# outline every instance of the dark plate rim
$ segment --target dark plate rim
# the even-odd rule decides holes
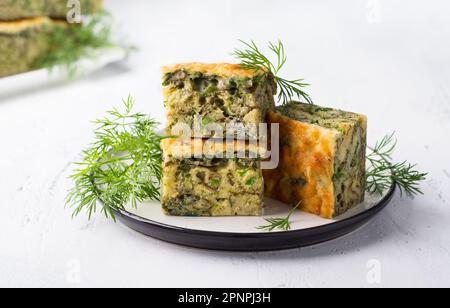
[[[123,216],[127,218],[171,231],[181,232],[192,235],[203,236],[220,237],[225,238],[229,237],[231,238],[242,237],[260,239],[289,235],[301,234],[305,232],[311,232],[318,233],[329,230],[330,226],[338,228],[342,225],[343,227],[352,221],[357,221],[365,217],[374,215],[386,206],[391,200],[395,193],[397,188],[397,184],[393,184],[392,186],[383,198],[372,207],[362,212],[344,219],[320,226],[297,230],[265,232],[233,232],[211,231],[186,228],[171,225],[159,222],[133,214],[123,210],[112,209],[115,215]],[[104,203],[100,200],[99,200],[102,204]]]

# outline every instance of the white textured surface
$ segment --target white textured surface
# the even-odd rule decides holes
[[[298,1],[284,0],[182,1],[106,0],[128,38],[141,48],[127,65],[112,66],[88,78],[69,84],[0,98],[0,197],[0,286],[116,286],[265,287],[288,286],[315,287],[348,286],[366,287],[415,286],[450,286],[450,162],[450,57],[449,1],[389,0]],[[283,252],[245,254],[202,251],[175,246],[144,237],[120,225],[116,225],[100,217],[89,222],[83,217],[71,221],[69,210],[64,209],[64,197],[71,184],[66,178],[70,173],[71,162],[78,159],[80,151],[93,137],[90,122],[130,93],[135,96],[139,111],[151,112],[154,117],[162,119],[163,113],[159,68],[164,63],[195,60],[208,61],[226,61],[238,38],[253,38],[259,41],[280,38],[288,45],[289,67],[285,74],[291,77],[305,76],[312,85],[310,92],[317,103],[366,113],[370,119],[370,140],[374,141],[385,133],[396,129],[400,142],[397,157],[419,163],[420,169],[432,172],[424,187],[425,195],[413,201],[396,198],[390,207],[363,229],[345,238],[320,246]]]
[[[42,69],[24,73],[0,79],[0,100],[21,92],[39,89],[50,86],[56,86],[66,81],[68,77],[67,67],[64,66],[60,67],[54,67],[51,74],[48,73],[48,69]],[[76,65],[78,75],[79,74],[88,75],[98,71],[111,64],[123,61],[128,58],[128,51],[124,48],[109,48],[97,51],[97,52],[95,57],[81,59]]]

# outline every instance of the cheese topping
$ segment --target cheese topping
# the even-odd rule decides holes
[[[240,65],[236,64],[221,63],[215,64],[201,63],[196,62],[192,63],[188,63],[176,64],[163,67],[162,70],[163,74],[167,74],[176,72],[182,70],[190,72],[196,72],[201,73],[207,75],[216,75],[225,78],[238,77],[251,78],[260,75],[260,72],[254,70],[244,69]]]
[[[303,210],[320,215],[324,217],[332,217],[334,210],[334,194],[332,178],[333,176],[333,163],[335,152],[335,146],[336,132],[316,125],[311,125],[298,122],[274,112],[270,112],[268,116],[270,123],[280,123],[280,136],[281,140],[280,165],[278,169],[272,170],[264,170],[264,175],[266,183],[266,194],[288,204],[292,204],[301,200],[307,200],[301,207]]]

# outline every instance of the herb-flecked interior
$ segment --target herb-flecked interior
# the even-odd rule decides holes
[[[274,107],[274,101],[273,97],[276,92],[276,86],[272,76],[268,75],[257,76],[252,78],[242,77],[225,78],[215,75],[180,70],[165,75],[163,82],[165,89],[165,102],[167,109],[168,124],[166,133],[170,134],[173,127],[179,123],[188,124],[191,128],[196,123],[200,125],[203,137],[224,137],[224,134],[207,131],[207,124],[216,123],[226,132],[226,124],[240,124],[257,125],[265,122],[265,116],[268,110]],[[250,139],[257,138],[249,128],[244,133],[248,134]]]
[[[263,198],[263,179],[259,159],[243,159],[239,158],[231,159],[216,158],[212,159],[203,158],[199,159],[192,158],[184,159],[169,158],[164,165],[163,194],[162,202],[164,210],[170,215],[181,216],[257,216],[262,214]]]

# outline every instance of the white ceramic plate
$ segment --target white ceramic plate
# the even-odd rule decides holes
[[[152,237],[176,244],[206,249],[238,251],[260,251],[284,249],[308,246],[328,241],[340,237],[358,229],[386,207],[391,200],[396,190],[396,186],[394,184],[391,189],[381,196],[366,195],[366,201],[337,218],[330,220],[324,219],[314,215],[298,211],[291,216],[291,231],[277,231],[271,232],[258,230],[259,226],[267,225],[266,218],[279,217],[286,217],[291,209],[288,205],[269,199],[265,203],[265,217],[180,217],[168,216],[164,214],[159,203],[151,202],[142,204],[136,208],[128,208],[124,211],[116,212],[117,218],[132,229]]]
[[[42,69],[7,77],[0,78],[0,98],[9,96],[18,93],[32,89],[38,89],[50,85],[70,80],[66,67],[54,67],[51,72],[46,69]],[[79,60],[76,64],[77,70],[77,77],[90,74],[101,69],[109,64],[121,61],[128,57],[128,53],[127,49],[119,47],[114,48],[104,49],[96,51],[96,56],[92,58]]]

